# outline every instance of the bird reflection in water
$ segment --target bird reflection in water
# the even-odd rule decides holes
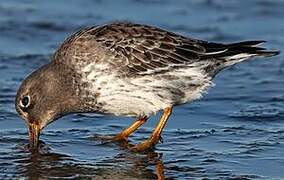
[[[52,149],[41,141],[40,146],[38,151],[30,151],[28,154],[29,146],[21,147],[21,153],[25,153],[25,157],[20,160],[17,160],[19,174],[21,174],[29,179],[41,179],[45,177],[64,178],[81,178],[110,179],[123,179],[127,178],[148,179],[156,179],[161,180],[165,179],[163,162],[161,153],[157,153],[153,149],[143,153],[134,153],[124,148],[127,146],[133,146],[129,143],[118,143],[120,149],[122,149],[120,153],[112,157],[102,158],[102,160],[94,162],[88,162],[75,159],[71,156],[65,154],[52,152]]]
[[[132,149],[137,145],[131,143],[127,140],[113,141],[113,137],[111,136],[102,136],[98,135],[93,137],[94,140],[99,140],[103,143],[114,143],[120,146],[122,149],[128,151],[126,152],[130,152],[127,154],[120,154],[123,155],[124,159],[130,160],[134,162],[136,162],[137,166],[139,166],[139,164],[146,164],[144,165],[145,169],[148,165],[150,165],[154,163],[156,171],[156,176],[158,180],[162,180],[165,179],[164,170],[164,166],[162,158],[163,153],[159,153],[155,152],[154,148],[148,150],[143,152],[135,153],[136,151]],[[133,158],[128,158],[132,155],[137,155],[135,156],[136,158],[138,154],[142,155],[138,161],[133,161]],[[161,137],[160,138],[161,143],[163,141]],[[132,153],[131,155],[129,154]]]

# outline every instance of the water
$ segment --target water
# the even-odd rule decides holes
[[[284,179],[284,78],[284,66],[283,55],[267,59],[258,59],[240,64],[224,71],[214,79],[215,85],[203,99],[192,103],[176,107],[163,133],[164,143],[158,145],[154,152],[142,154],[132,153],[119,144],[103,143],[94,137],[101,135],[115,134],[131,123],[133,119],[92,114],[70,115],[55,122],[45,129],[41,137],[43,143],[40,154],[31,154],[26,149],[28,142],[27,132],[24,122],[19,118],[14,109],[14,97],[20,83],[27,74],[49,61],[51,55],[58,46],[68,35],[84,26],[103,23],[115,20],[126,20],[159,26],[186,35],[217,42],[229,42],[250,39],[265,39],[269,48],[283,50],[284,44],[284,0],[262,0],[240,1],[202,0],[198,1],[140,0],[113,1],[109,0],[61,1],[1,0],[0,5],[0,151],[0,179],[16,179],[20,178],[33,179],[61,178],[110,179],[155,179],[158,175],[170,179]],[[136,143],[149,136],[160,114],[152,118],[136,133],[131,138],[131,143]]]

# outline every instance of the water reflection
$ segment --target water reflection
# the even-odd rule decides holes
[[[66,154],[53,152],[47,145],[41,143],[41,149],[37,152],[29,152],[27,146],[19,146],[18,149],[17,154],[25,154],[26,156],[22,158],[18,158],[13,162],[17,164],[17,170],[19,175],[28,179],[57,178],[81,178],[104,179],[125,179],[129,178],[136,179],[157,179],[161,180],[165,179],[162,155],[154,151],[149,151],[146,153],[135,153],[126,149],[115,155],[101,160],[94,164],[78,160]],[[127,144],[118,144],[123,150]],[[128,147],[132,146],[130,143]]]

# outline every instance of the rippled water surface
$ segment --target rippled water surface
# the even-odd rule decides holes
[[[164,0],[126,0],[122,1],[100,0],[69,1],[57,0],[42,1],[20,0],[0,0],[0,170],[0,179],[9,179],[28,178],[32,179],[53,178],[134,179],[154,179],[161,175],[168,179],[284,179],[284,66],[283,55],[267,59],[257,59],[245,62],[221,72],[215,79],[216,86],[210,89],[203,99],[192,103],[176,107],[163,133],[163,143],[158,145],[155,151],[143,154],[132,153],[119,144],[103,143],[95,137],[99,135],[115,134],[130,124],[134,120],[121,117],[104,116],[93,114],[70,115],[55,122],[45,129],[41,137],[42,147],[39,154],[31,154],[26,149],[28,142],[27,132],[24,122],[19,118],[14,109],[14,100],[16,91],[24,77],[40,66],[48,62],[55,49],[68,35],[84,26],[104,23],[115,20],[125,20],[154,25],[186,35],[217,42],[229,42],[250,39],[264,39],[269,42],[265,45],[272,49],[284,50],[284,0],[257,0],[243,1],[225,0],[176,1]],[[131,143],[136,143],[149,136],[158,119],[159,114],[152,118],[136,133],[131,138]]]

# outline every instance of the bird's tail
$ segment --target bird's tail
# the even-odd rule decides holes
[[[205,71],[213,76],[214,76],[221,70],[227,67],[243,61],[249,59],[249,58],[258,56],[269,57],[277,55],[281,52],[277,51],[271,51],[259,46],[265,42],[266,41],[245,41],[243,42],[234,43],[230,44],[226,44],[210,43],[203,44],[206,50],[206,52],[202,57],[201,55],[201,60],[203,60],[207,61],[208,66]]]
[[[270,51],[263,47],[260,47],[261,44],[265,43],[265,41],[243,41],[245,42],[234,43],[226,45],[227,47],[227,51],[224,52],[223,57],[222,59],[225,60],[225,66],[229,66],[243,61],[249,58],[258,56],[269,57],[277,55],[281,52],[277,51]]]

